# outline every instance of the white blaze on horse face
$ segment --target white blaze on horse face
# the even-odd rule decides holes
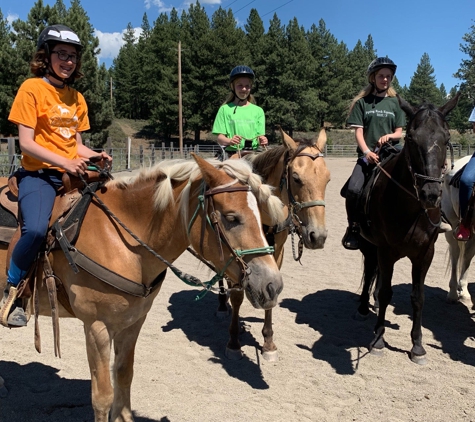
[[[256,221],[259,228],[261,224],[261,220],[260,213],[258,205],[257,200],[253,193],[249,192],[247,194],[247,202],[249,207],[253,212],[256,218]],[[267,241],[261,230],[261,234],[264,246],[268,246],[268,245]]]

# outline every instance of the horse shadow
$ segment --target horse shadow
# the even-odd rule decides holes
[[[0,361],[0,374],[4,381],[5,389],[0,389],[0,393],[9,393],[0,395],[0,422],[28,422],[32,421],[41,422],[61,422],[66,420],[70,422],[83,422],[95,420],[91,400],[91,380],[68,379],[58,376],[59,369],[54,367],[35,362],[22,365],[12,361]],[[164,417],[159,420],[155,420],[133,414],[136,422],[169,422],[168,418]]]
[[[261,345],[247,329],[240,334],[240,341],[242,345],[251,346],[256,349],[257,363],[244,354],[241,360],[235,361],[228,359],[225,355],[225,348],[229,338],[228,328],[230,321],[229,317],[220,321],[215,315],[218,304],[217,294],[210,292],[199,300],[195,300],[197,294],[197,290],[176,292],[170,296],[168,309],[171,314],[171,319],[162,329],[164,333],[177,329],[182,330],[189,340],[209,349],[213,352],[214,356],[211,361],[220,365],[230,376],[248,384],[254,389],[268,389],[269,385],[265,382],[259,365],[260,351]],[[263,319],[240,317],[242,323],[259,321],[263,323]]]
[[[363,321],[354,319],[359,301],[359,295],[346,291],[327,289],[305,296],[302,300],[284,299],[280,305],[296,315],[294,322],[308,326],[322,335],[311,348],[297,343],[297,347],[311,351],[314,358],[329,363],[339,375],[350,375],[356,372],[360,359],[369,353],[368,347],[373,338],[373,332],[376,321],[376,313],[371,313],[369,318]],[[440,345],[430,341],[424,343],[425,347],[440,350],[454,360],[475,367],[475,355],[472,348],[464,344],[467,339],[475,337],[475,314],[461,304],[451,305],[445,302],[446,292],[442,289],[425,285],[425,300],[422,326],[433,333],[434,338],[439,341]],[[410,297],[412,284],[400,284],[393,286],[393,296],[390,304],[397,315],[407,315],[411,320],[413,312]],[[390,331],[385,339],[387,349],[396,352],[409,354],[410,347],[405,351],[391,345]],[[399,325],[387,320],[385,325],[388,330],[399,330]],[[352,356],[351,351],[357,349],[357,357]],[[410,329],[406,335],[410,343]]]
[[[288,298],[281,302],[280,307],[285,308],[296,315],[294,320],[298,324],[306,325],[322,335],[310,349],[307,345],[296,344],[299,348],[311,351],[314,358],[329,363],[339,375],[350,375],[355,373],[360,359],[368,352],[367,347],[372,339],[372,331],[374,324],[367,321],[357,321],[352,318],[357,308],[359,296],[347,291],[331,289],[326,289],[308,295],[300,300]],[[356,347],[358,355],[354,360],[350,351]]]
[[[472,339],[475,335],[475,312],[469,309],[462,303],[450,304],[446,302],[447,292],[439,287],[433,287],[429,285],[425,285],[425,301],[422,322],[422,326],[433,333],[434,338],[440,342],[440,345],[428,340],[423,343],[425,347],[440,350],[449,356],[453,360],[475,367],[475,356],[473,347],[469,347],[465,343],[467,339]],[[394,293],[392,303],[394,307],[394,313],[399,315],[404,314],[412,317],[412,307],[410,302],[411,284],[399,284],[393,288]]]

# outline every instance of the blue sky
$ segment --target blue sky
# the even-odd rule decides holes
[[[283,24],[287,25],[290,20],[296,17],[300,25],[307,29],[323,19],[328,30],[340,41],[344,42],[352,50],[358,40],[364,42],[371,33],[378,55],[390,57],[398,66],[397,74],[400,84],[408,86],[423,54],[427,53],[434,68],[437,85],[444,83],[447,90],[461,82],[452,76],[459,68],[462,60],[469,58],[460,51],[460,44],[464,42],[462,38],[475,24],[475,0],[453,0],[449,2],[440,0],[399,0],[391,2],[365,2],[354,0],[335,0],[329,1],[307,0],[203,0],[199,3],[204,6],[210,19],[215,10],[220,7],[232,9],[239,25],[244,25],[252,8],[257,9],[267,29],[270,20],[275,12]],[[99,39],[102,52],[101,59],[108,67],[120,48],[122,34],[129,22],[135,27],[140,27],[144,13],[148,15],[149,22],[153,23],[160,13],[167,13],[173,6],[179,11],[186,10],[191,2],[178,0],[81,0],[81,4],[87,13]],[[31,7],[35,4],[35,0],[0,0],[0,8],[4,17],[10,20],[17,18],[25,20]],[[43,0],[43,3],[53,5],[56,0]],[[64,0],[66,7],[70,6],[69,0]]]

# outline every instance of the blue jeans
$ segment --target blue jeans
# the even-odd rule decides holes
[[[22,221],[21,236],[13,250],[8,273],[8,282],[16,286],[27,273],[35,259],[47,232],[57,191],[62,185],[61,177],[62,173],[55,170],[28,171],[21,169],[19,173],[18,182],[18,200]]]
[[[460,181],[459,195],[460,215],[461,218],[465,217],[468,208],[468,204],[470,199],[475,182],[475,152],[469,161],[466,165],[462,174]]]

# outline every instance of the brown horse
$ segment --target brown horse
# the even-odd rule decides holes
[[[150,170],[143,170],[134,178],[107,182],[102,190],[94,197],[86,215],[75,248],[105,268],[143,287],[146,293],[140,297],[125,293],[98,279],[82,268],[76,275],[61,250],[52,251],[53,270],[64,286],[73,314],[62,308],[61,316],[75,316],[83,322],[92,384],[92,402],[97,422],[113,421],[133,421],[130,394],[133,372],[134,350],[141,328],[164,279],[166,266],[136,239],[143,241],[156,253],[171,263],[182,254],[190,244],[231,281],[232,286],[247,296],[253,306],[260,309],[269,309],[276,305],[278,296],[283,287],[282,278],[261,227],[261,219],[256,196],[266,203],[266,212],[281,218],[282,203],[272,196],[270,188],[261,184],[260,178],[253,173],[249,164],[237,161],[225,167],[233,167],[233,177],[201,158],[195,156],[195,161],[174,160],[161,163]],[[50,312],[43,289],[40,293],[40,312],[46,315]],[[109,366],[112,344],[115,356],[112,372],[113,382],[112,386]],[[116,222],[121,221],[129,232]]]
[[[290,232],[292,236],[292,244],[294,250],[293,237],[296,233],[300,239],[298,244],[299,252],[293,251],[294,259],[300,260],[302,243],[307,249],[319,249],[323,248],[327,235],[327,230],[325,224],[325,190],[330,179],[330,175],[323,157],[323,153],[326,142],[326,131],[322,129],[317,140],[301,140],[297,142],[281,130],[283,143],[279,146],[257,154],[248,154],[244,158],[252,163],[253,171],[261,176],[264,182],[274,187],[274,193],[288,208],[288,219],[282,224],[275,226],[263,212],[263,222],[269,242],[274,245],[274,255],[280,269],[283,261],[284,246]],[[238,359],[242,356],[238,337],[239,331],[239,312],[243,299],[242,293],[233,290],[230,296],[232,307],[232,318],[230,328],[230,340],[228,344],[226,353],[229,358]],[[272,315],[272,310],[267,308],[262,332],[264,339],[262,350],[263,357],[267,360],[274,361],[278,359],[276,346],[273,340]],[[219,310],[225,310],[221,302]]]

